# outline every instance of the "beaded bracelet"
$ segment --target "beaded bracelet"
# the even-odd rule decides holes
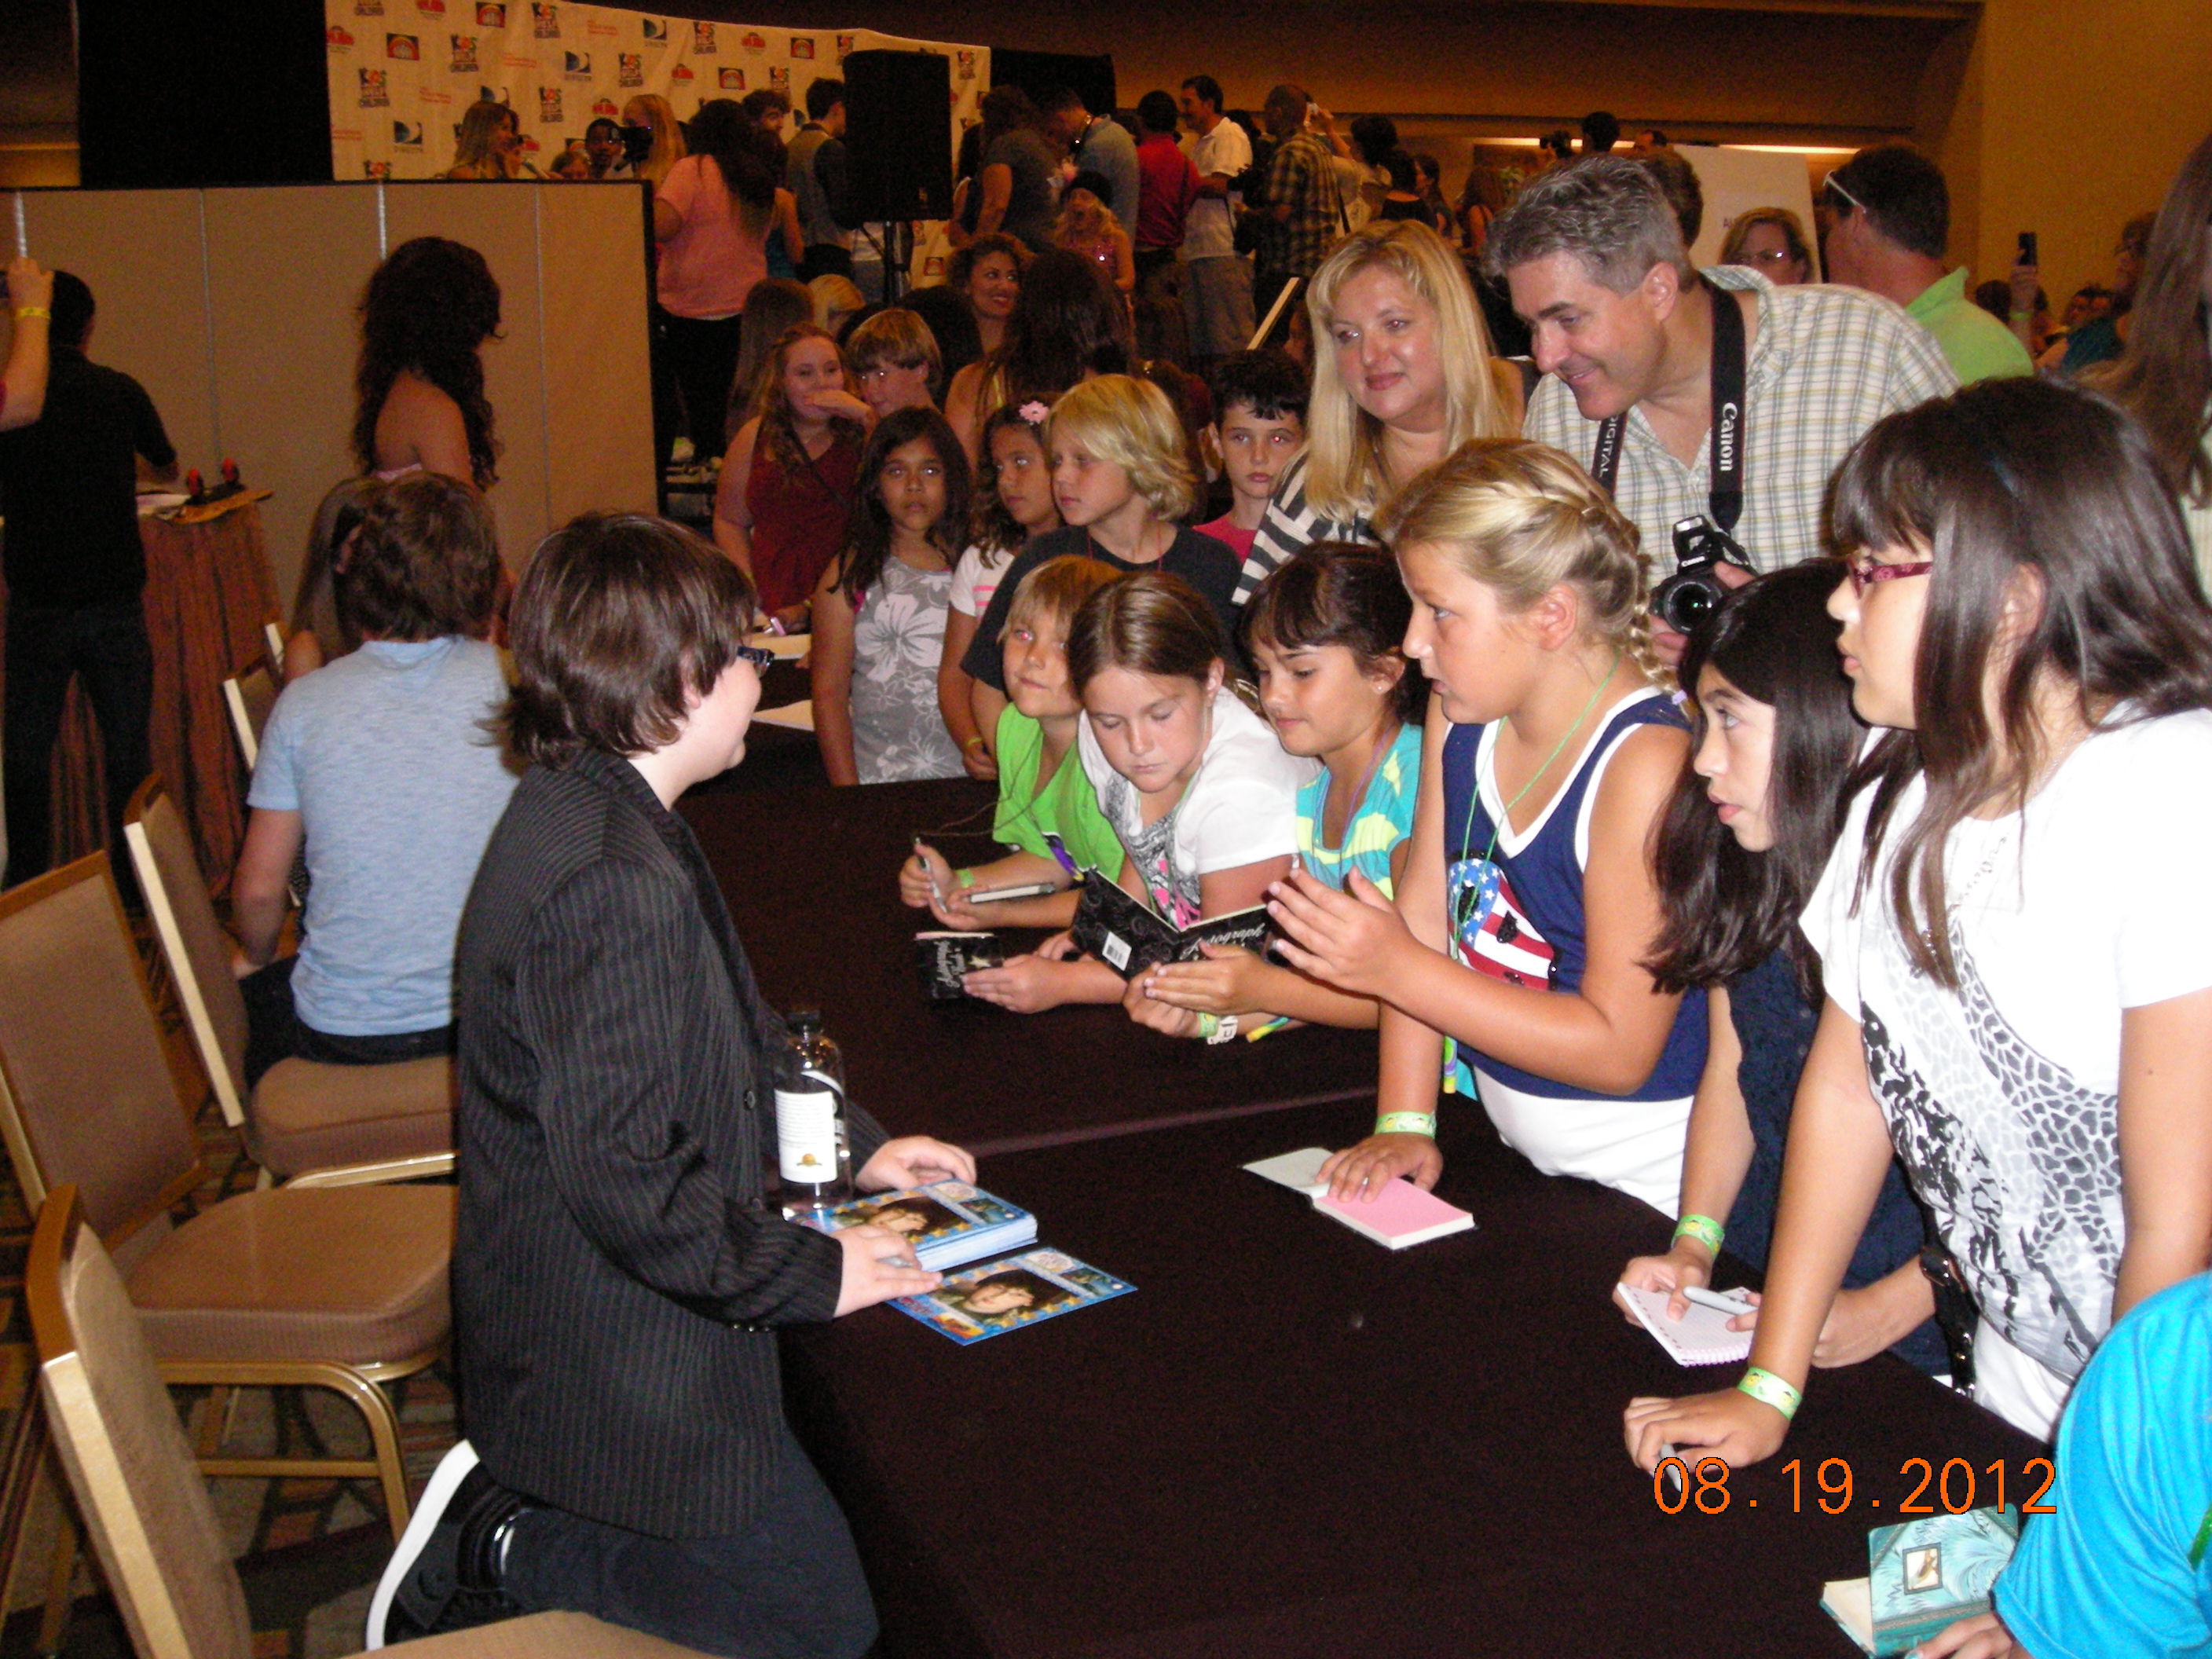
[[[1726,1234],[1721,1223],[1708,1216],[1694,1213],[1684,1214],[1679,1220],[1671,1242],[1679,1243],[1686,1235],[1704,1244],[1713,1256],[1717,1257]]]
[[[1416,1133],[1434,1139],[1437,1118],[1433,1112],[1398,1111],[1382,1114],[1377,1119],[1375,1133],[1378,1134],[1398,1133]]]
[[[1779,1412],[1787,1421],[1793,1419],[1802,1401],[1802,1394],[1798,1389],[1764,1368],[1752,1366],[1736,1385],[1738,1390]]]

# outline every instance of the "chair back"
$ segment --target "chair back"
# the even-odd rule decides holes
[[[252,1659],[252,1629],[242,1589],[208,1493],[118,1269],[86,1220],[75,1188],[64,1183],[52,1191],[39,1215],[24,1279],[51,1431],[81,1512],[140,1659]]]
[[[281,684],[283,675],[287,639],[282,623],[276,619],[264,620],[263,631],[268,653],[268,665],[271,672]]]
[[[235,1127],[245,1122],[247,1020],[245,1003],[230,966],[232,945],[220,924],[187,825],[158,776],[149,777],[131,798],[125,814],[125,839],[195,1045],[227,1122]]]
[[[280,690],[274,672],[266,664],[257,664],[223,681],[223,690],[235,735],[247,769],[250,773],[258,763],[259,741]]]
[[[27,1205],[35,1206],[56,1185],[74,1184],[93,1224],[112,1245],[149,1222],[166,1226],[167,1208],[201,1179],[198,1152],[104,852],[97,853],[0,895],[0,1126]]]

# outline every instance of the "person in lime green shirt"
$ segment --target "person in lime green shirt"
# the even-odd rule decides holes
[[[1890,299],[1934,337],[1962,386],[1992,378],[2029,375],[2034,368],[2018,337],[1967,296],[1964,268],[1946,271],[1942,258],[1948,234],[1948,187],[1940,167],[1908,144],[1886,143],[1861,150],[1826,179],[1821,191],[1831,223],[1825,246],[1829,279]]]
[[[1125,855],[1120,840],[1102,811],[1082,765],[1069,763],[1082,708],[1069,678],[1065,648],[1067,630],[1084,599],[1122,574],[1103,562],[1063,555],[1030,570],[1015,591],[1001,640],[1003,672],[1010,702],[998,718],[994,743],[1000,792],[992,834],[1010,853],[988,864],[955,870],[936,849],[919,841],[900,870],[901,896],[910,908],[927,908],[944,927],[980,932],[997,926],[1064,927],[1072,923],[1079,896],[1072,889],[1077,871],[1094,868],[1118,875]],[[994,902],[980,910],[968,897],[970,891],[1049,881],[1059,890],[1046,896]]]

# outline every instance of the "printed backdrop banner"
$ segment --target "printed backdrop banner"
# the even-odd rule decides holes
[[[642,93],[666,97],[679,119],[690,119],[703,101],[772,87],[787,93],[803,120],[805,89],[817,77],[838,76],[843,58],[857,50],[928,51],[951,58],[952,137],[978,118],[977,101],[990,84],[988,48],[901,38],[873,31],[813,32],[690,20],[592,4],[463,0],[325,0],[334,179],[435,179],[453,166],[459,124],[471,103],[489,99],[518,111],[524,159],[542,172],[599,117],[618,119],[626,102]],[[922,235],[915,274],[940,275],[943,262],[935,235]]]

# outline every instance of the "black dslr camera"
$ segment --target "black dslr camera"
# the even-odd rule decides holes
[[[1661,585],[1652,595],[1651,611],[1668,629],[1686,636],[1716,613],[1729,590],[1714,574],[1717,566],[1727,562],[1750,572],[1754,568],[1746,550],[1703,514],[1677,522],[1671,529],[1677,572]]]

